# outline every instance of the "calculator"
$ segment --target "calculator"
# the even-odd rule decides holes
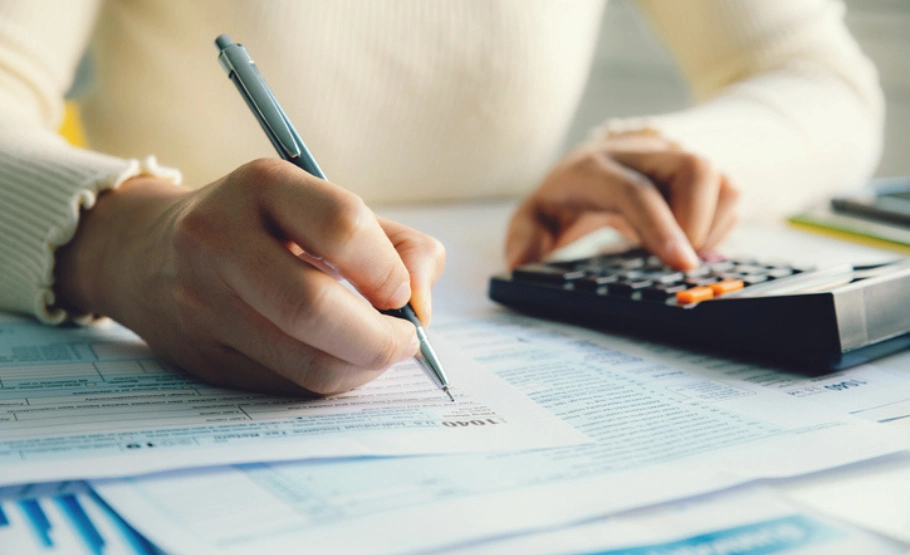
[[[676,271],[642,249],[635,249],[620,253],[599,255],[582,259],[528,264],[490,279],[489,294],[492,300],[523,312],[690,347],[759,360],[801,373],[816,374],[843,369],[910,347],[910,257],[879,265],[859,266],[846,265],[818,268],[773,261],[707,255],[694,270]]]

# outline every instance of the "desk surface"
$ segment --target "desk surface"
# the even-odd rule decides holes
[[[437,237],[447,246],[447,269],[434,290],[434,320],[440,321],[492,310],[496,305],[487,299],[487,281],[490,275],[504,270],[502,251],[507,223],[514,206],[510,201],[481,204],[379,210],[383,216],[395,219]],[[910,455],[882,461],[876,461],[779,484],[775,489],[816,509],[910,544]],[[747,255],[765,259],[778,259],[824,266],[842,263],[873,263],[897,258],[895,253],[841,241],[793,229],[783,223],[742,225],[722,249],[729,255]],[[910,380],[910,350],[874,362],[875,366],[906,374]],[[910,417],[886,424],[910,432]],[[611,237],[605,235],[577,248],[583,250]]]

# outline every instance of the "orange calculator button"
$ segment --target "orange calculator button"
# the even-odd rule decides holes
[[[676,299],[678,304],[688,304],[695,303],[711,299],[714,295],[714,291],[709,287],[698,286],[700,287],[695,287],[682,291],[676,293]]]
[[[714,296],[718,296],[742,289],[744,286],[744,282],[740,280],[728,279],[710,285],[709,287],[712,289]]]

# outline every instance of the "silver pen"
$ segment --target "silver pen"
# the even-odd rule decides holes
[[[219,62],[246,102],[275,148],[283,159],[294,164],[310,174],[322,179],[327,179],[289,120],[265,82],[245,48],[241,45],[235,43],[226,35],[222,33],[214,42],[219,51]],[[425,332],[410,303],[399,309],[383,310],[382,313],[410,321],[416,328],[420,349],[419,360],[435,384],[446,393],[454,403],[455,400],[450,390],[449,383],[438,357],[431,345]]]

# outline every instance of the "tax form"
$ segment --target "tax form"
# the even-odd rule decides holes
[[[627,352],[675,366],[693,373],[719,373],[731,379],[743,381],[784,393],[790,396],[821,404],[832,409],[872,421],[883,423],[910,417],[910,373],[893,371],[887,368],[887,362],[880,364],[866,364],[845,370],[812,377],[783,372],[760,365],[681,350],[662,344],[641,340],[616,337],[615,344]]]
[[[92,483],[99,493],[148,537],[169,552],[255,553],[287,550],[302,544],[316,552],[396,553],[430,550],[568,524],[621,511],[719,490],[755,480],[795,476],[904,450],[907,442],[892,430],[765,386],[709,370],[694,373],[616,348],[623,341],[593,332],[516,316],[504,316],[443,324],[435,330],[545,408],[596,440],[594,444],[526,452],[423,458],[263,464]]]
[[[323,457],[378,456],[526,449],[583,443],[589,438],[538,406],[490,372],[440,341],[439,351],[452,375],[456,404],[438,390],[413,359],[393,366],[381,377],[359,390],[327,399],[312,400],[247,393],[209,386],[170,368],[155,357],[138,337],[122,327],[69,329],[51,328],[24,320],[0,319],[0,485],[69,479],[116,476],[207,465]]]

